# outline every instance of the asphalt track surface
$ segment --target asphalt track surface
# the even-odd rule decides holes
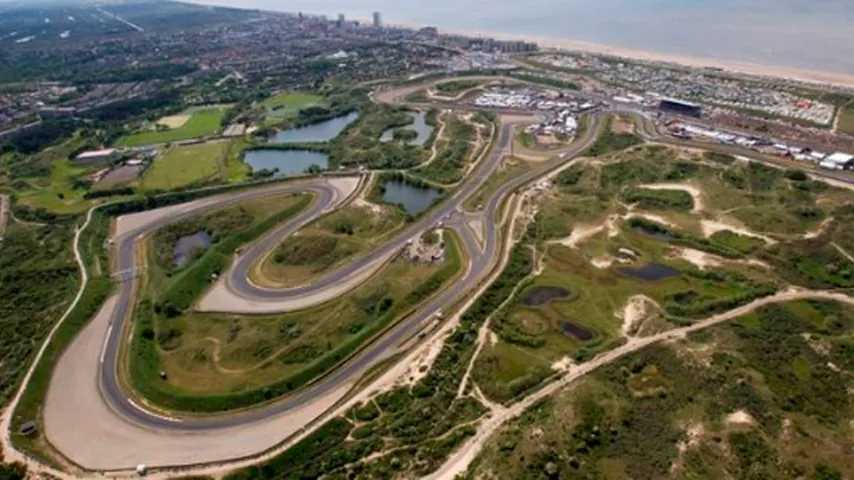
[[[242,253],[228,274],[230,286],[237,294],[262,301],[300,297],[326,288],[388,256],[403,247],[408,239],[443,222],[458,234],[470,263],[464,275],[453,285],[432,298],[414,313],[399,322],[380,337],[338,368],[306,388],[266,405],[233,413],[205,416],[166,417],[143,409],[129,399],[118,377],[119,357],[129,312],[135,300],[136,280],[133,275],[121,283],[117,306],[112,314],[112,325],[105,343],[102,365],[99,374],[99,386],[103,399],[115,413],[127,420],[143,427],[173,432],[194,432],[232,427],[258,421],[287,412],[358,378],[370,368],[398,351],[400,344],[415,335],[431,321],[440,310],[447,309],[475,288],[489,273],[496,261],[500,242],[498,228],[494,222],[486,220],[483,243],[479,244],[471,231],[456,213],[464,200],[476,192],[499,166],[513,139],[513,123],[502,124],[492,149],[458,191],[383,246],[305,287],[283,290],[263,289],[246,282],[246,272],[259,258],[280,243],[283,239],[331,208],[336,195],[322,180],[298,182],[268,189],[264,192],[250,191],[220,196],[182,214],[162,219],[132,230],[116,239],[117,272],[132,272],[135,267],[138,239],[165,226],[206,210],[218,208],[262,195],[309,192],[317,196],[311,206],[293,219],[269,233]],[[595,139],[595,125],[562,156],[541,164],[537,169],[504,184],[491,196],[484,209],[485,218],[493,219],[503,203],[514,190],[552,170],[589,147]]]
[[[262,302],[300,298],[325,289],[368,268],[402,248],[409,239],[443,222],[457,233],[471,263],[457,282],[429,300],[414,313],[403,319],[338,368],[301,390],[267,404],[246,410],[202,417],[177,415],[171,418],[143,409],[129,400],[118,378],[120,347],[125,335],[129,312],[135,300],[136,280],[134,274],[122,279],[115,310],[111,313],[111,325],[105,340],[97,381],[102,399],[117,416],[138,426],[167,434],[202,432],[250,424],[287,413],[360,378],[368,369],[397,352],[401,344],[429,324],[439,311],[447,309],[465,296],[486,278],[496,263],[500,244],[499,231],[495,221],[498,211],[514,191],[559,167],[591,146],[606,114],[618,112],[645,115],[635,110],[616,109],[592,115],[590,125],[576,142],[554,158],[540,164],[534,169],[501,185],[486,202],[480,215],[484,226],[483,243],[479,243],[459,212],[463,202],[477,191],[499,166],[513,139],[513,124],[503,124],[490,151],[460,188],[451,196],[382,246],[304,287],[278,290],[258,287],[247,281],[248,269],[290,234],[336,206],[339,194],[322,179],[308,180],[211,197],[178,214],[146,224],[116,238],[116,274],[134,271],[139,238],[187,217],[263,195],[310,192],[316,196],[311,206],[283,225],[273,230],[241,253],[226,276],[229,289],[236,296]],[[648,139],[662,140],[653,123],[644,116],[640,133]]]

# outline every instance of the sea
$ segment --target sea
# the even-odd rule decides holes
[[[431,25],[445,30],[532,36],[551,39],[580,41],[663,54],[848,74],[854,74],[854,0],[395,0],[193,0],[202,3],[280,11],[322,14],[334,18],[341,13],[352,19],[369,19],[374,11],[380,12],[385,23],[414,26]]]

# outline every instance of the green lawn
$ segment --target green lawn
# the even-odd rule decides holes
[[[218,142],[184,146],[173,147],[157,158],[146,172],[141,185],[143,190],[169,190],[214,179],[221,175],[221,166],[224,162],[229,143],[225,142]]]
[[[166,143],[201,137],[214,134],[220,130],[222,120],[229,107],[223,106],[201,109],[185,112],[192,116],[183,126],[174,129],[142,131],[119,139],[118,144],[122,146],[135,146]]]
[[[321,104],[323,101],[323,96],[300,92],[283,92],[267,99],[261,104],[267,109],[266,122],[269,124],[279,123],[283,121],[293,119],[300,110]]]
[[[838,131],[847,134],[854,135],[854,104],[849,104],[842,108],[839,114],[838,125]]]

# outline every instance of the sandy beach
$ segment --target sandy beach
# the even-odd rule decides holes
[[[854,89],[854,74],[801,69],[791,67],[766,65],[732,60],[687,56],[607,45],[577,40],[474,30],[445,29],[440,27],[440,32],[444,34],[454,34],[475,37],[490,37],[498,39],[536,42],[541,48],[609,55],[643,61],[670,63],[687,67],[720,69],[733,73],[793,80],[804,82],[850,88]],[[407,28],[419,28],[424,26],[397,22],[396,26]]]

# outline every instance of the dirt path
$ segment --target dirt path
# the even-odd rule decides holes
[[[6,195],[0,195],[0,240],[5,235],[6,227],[8,222],[9,216],[9,197]]]
[[[27,372],[20,384],[13,398],[0,417],[0,429],[2,429],[2,437],[0,437],[0,446],[7,462],[21,462],[26,464],[30,470],[30,474],[34,475],[39,472],[44,472],[59,478],[70,478],[65,474],[38,462],[32,461],[29,457],[16,450],[11,441],[11,423],[13,414],[45,352],[59,329],[67,318],[76,307],[82,297],[88,282],[88,274],[80,249],[80,240],[81,234],[87,227],[91,221],[94,212],[97,207],[93,207],[87,213],[85,222],[76,229],[73,244],[73,250],[76,262],[81,275],[80,284],[76,296],[60,318],[50,331],[33,359]],[[8,207],[8,197],[3,197],[7,200],[3,203]]]
[[[476,434],[471,438],[446,461],[440,469],[426,478],[431,479],[453,479],[456,475],[464,473],[481,450],[488,439],[505,423],[517,417],[538,401],[557,392],[561,389],[599,368],[656,343],[683,338],[690,333],[708,328],[747,314],[767,305],[799,300],[829,300],[854,305],[854,299],[840,293],[791,289],[768,297],[763,298],[727,312],[713,316],[689,326],[675,329],[648,337],[634,337],[622,346],[601,354],[590,361],[571,368],[567,374],[514,404],[508,407],[495,408],[489,418],[479,426]]]

